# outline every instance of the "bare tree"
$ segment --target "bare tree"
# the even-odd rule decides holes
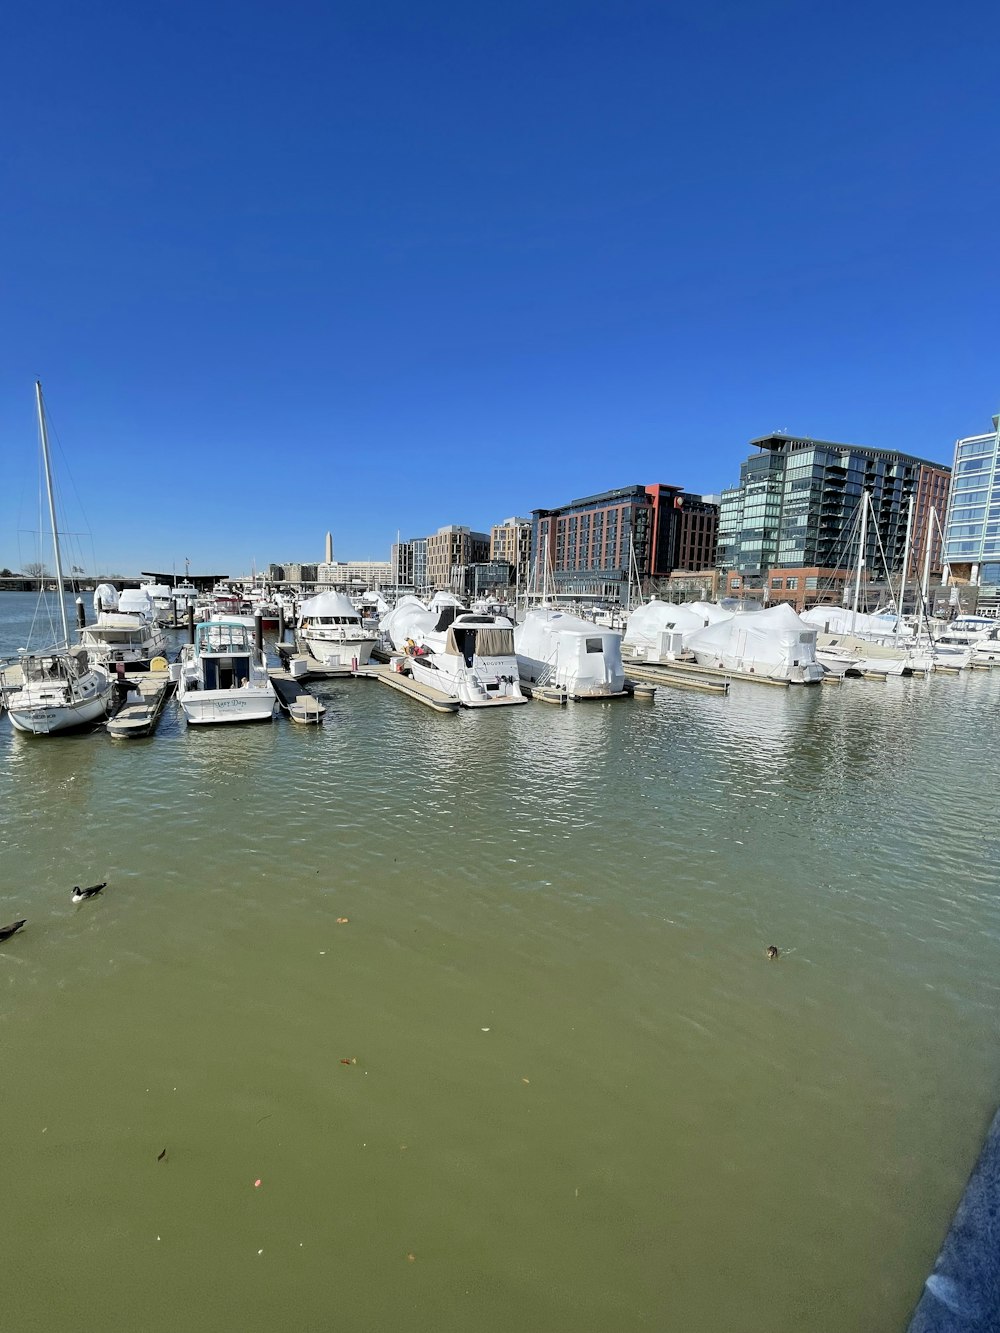
[[[24,574],[28,577],[34,579],[41,579],[47,576],[47,572],[45,564],[41,562],[31,562],[24,565]]]

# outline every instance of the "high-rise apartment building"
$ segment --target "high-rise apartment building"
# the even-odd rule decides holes
[[[944,532],[944,559],[949,582],[975,585],[995,595],[1000,592],[1000,416],[993,416],[993,432],[957,440],[955,448],[953,479]]]
[[[718,567],[738,577],[729,587],[766,586],[769,572],[778,569],[809,576],[815,587],[818,573],[848,569],[856,564],[861,496],[866,490],[871,498],[874,521],[867,524],[866,565],[869,570],[900,571],[904,554],[910,496],[914,497],[913,560],[922,559],[928,540],[931,544],[932,568],[940,568],[940,548],[930,529],[930,509],[935,505],[940,513],[948,495],[949,467],[898,452],[776,433],[750,442],[757,451],[741,464],[739,485],[722,492],[718,544]]]

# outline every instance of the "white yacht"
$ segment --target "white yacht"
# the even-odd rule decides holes
[[[514,648],[513,624],[508,618],[490,614],[478,615],[464,611],[460,606],[445,603],[438,612],[429,611],[414,598],[403,598],[396,609],[382,621],[397,651],[405,655],[406,665],[417,682],[436,688],[467,707],[489,707],[524,703],[528,700],[521,690],[518,666]]]
[[[156,620],[152,599],[144,589],[126,589],[119,594],[111,584],[99,584],[94,594],[94,607],[97,621],[80,629],[80,641],[92,662],[107,666],[122,663],[130,670],[147,670],[152,659],[167,652],[167,637]]]
[[[964,655],[968,658],[964,665],[987,666],[1000,665],[1000,626],[996,620],[986,617],[962,616],[949,623],[933,640],[935,652],[945,657],[949,655]]]
[[[256,649],[251,632],[246,626],[236,621],[215,620],[198,624],[195,629],[195,642],[184,646],[180,657],[177,696],[188,724],[267,721],[271,719],[276,698],[263,655]]]
[[[377,632],[365,627],[360,612],[345,594],[336,592],[324,592],[302,603],[297,628],[297,637],[305,643],[311,656],[325,666],[350,666],[354,660],[359,665],[367,664],[377,640]]]

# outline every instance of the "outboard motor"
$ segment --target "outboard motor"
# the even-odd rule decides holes
[[[103,611],[110,612],[118,609],[118,593],[114,586],[106,583],[101,583],[95,589],[93,601],[95,613],[99,614]]]

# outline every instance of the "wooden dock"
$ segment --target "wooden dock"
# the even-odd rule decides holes
[[[720,695],[728,695],[730,686],[728,679],[711,679],[689,672],[676,672],[672,669],[673,665],[625,662],[626,681],[667,686],[684,690],[691,690]]]
[[[326,711],[325,705],[304,687],[300,678],[294,678],[285,672],[271,670],[268,674],[276,694],[281,711],[293,721],[297,723],[317,725],[322,722]]]
[[[112,737],[123,739],[139,738],[151,735],[155,730],[167,701],[174,691],[175,686],[169,675],[169,671],[150,671],[125,677],[132,688],[122,706],[109,717],[104,726]]]
[[[331,666],[324,665],[307,653],[300,653],[295,644],[286,642],[276,645],[276,650],[282,665],[282,673],[295,680],[304,681],[315,679],[349,679],[353,673],[351,664]],[[295,663],[305,663],[304,667],[294,669]]]
[[[376,680],[440,712],[456,712],[460,706],[459,701],[434,688],[415,681],[409,676],[394,670],[389,666],[372,663],[356,668],[351,674],[357,677]]]

